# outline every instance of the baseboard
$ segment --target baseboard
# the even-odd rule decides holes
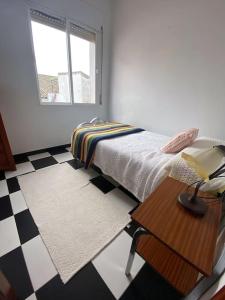
[[[70,146],[70,144],[64,144],[66,145],[62,145],[51,147],[45,148],[36,150],[23,153],[13,155],[15,160],[20,157],[23,156],[29,156],[42,153],[42,152],[46,152],[50,150],[61,148],[71,147]]]

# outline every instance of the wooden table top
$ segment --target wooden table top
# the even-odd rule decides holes
[[[221,205],[220,201],[206,200],[208,201],[214,201],[208,205],[207,213],[202,217],[198,217],[194,216],[181,206],[177,201],[178,195],[186,189],[187,185],[171,178],[167,177],[161,184],[144,202],[132,215],[132,219],[134,220],[151,233],[151,234],[184,259],[204,275],[209,276],[212,271],[217,238],[218,234],[221,215]],[[206,195],[208,194],[200,192],[200,195]]]

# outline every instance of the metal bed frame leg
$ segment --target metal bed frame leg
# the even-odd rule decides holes
[[[214,267],[212,275],[208,277],[204,277],[188,295],[183,298],[183,300],[196,300],[198,299],[212,287],[214,283],[216,283],[220,277],[221,277],[225,270],[225,247],[218,261]]]
[[[131,246],[129,255],[125,272],[126,276],[129,276],[130,274],[131,269],[133,264],[136,248],[139,237],[144,234],[148,234],[148,232],[144,229],[141,227],[139,227],[135,232],[133,236],[133,238]]]

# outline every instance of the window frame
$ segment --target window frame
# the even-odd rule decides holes
[[[90,107],[102,105],[102,74],[103,52],[103,27],[99,30],[84,24],[72,18],[64,17],[60,16],[60,15],[38,5],[28,5],[27,13],[28,15],[28,26],[30,37],[34,66],[36,81],[37,92],[39,99],[40,105],[47,106],[92,106]],[[68,64],[69,87],[70,95],[70,102],[43,102],[41,98],[36,60],[32,29],[31,20],[32,22],[31,10],[33,9],[47,14],[50,16],[65,19],[66,23],[65,29],[66,39],[67,60]],[[96,37],[95,48],[95,102],[89,103],[79,103],[75,102],[73,89],[72,72],[71,46],[70,41],[70,25],[71,23],[81,27],[85,30],[95,33]]]

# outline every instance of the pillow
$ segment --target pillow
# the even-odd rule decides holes
[[[167,153],[176,153],[182,150],[186,147],[191,145],[194,141],[197,138],[199,129],[193,128],[192,128],[178,134],[173,138],[164,146],[160,149],[162,152]]]
[[[169,176],[177,180],[185,183],[189,185],[192,185],[193,183],[198,181],[201,180],[201,179],[192,168],[190,168],[184,159],[181,158],[183,157],[180,157],[175,160],[174,161],[169,173]]]
[[[170,159],[166,166],[167,175],[175,179],[183,182],[189,185],[199,180],[203,180],[203,177],[199,176],[199,172],[196,172],[196,168],[190,167],[190,161],[193,159],[185,159],[181,157],[191,158],[190,157],[202,162],[201,166],[207,169],[207,173],[205,177],[208,177],[209,172],[213,171],[217,168],[218,164],[225,162],[225,157],[221,158],[221,148],[223,148],[225,144],[225,141],[220,140],[207,137],[200,137],[194,141],[192,145],[188,147],[182,152],[177,153],[172,159]],[[213,192],[214,196],[218,192],[224,191],[225,187],[225,178],[218,178],[215,180],[211,180],[204,184],[200,189],[207,192]],[[215,163],[215,157],[212,161],[211,157],[212,155],[217,157],[217,161]]]

